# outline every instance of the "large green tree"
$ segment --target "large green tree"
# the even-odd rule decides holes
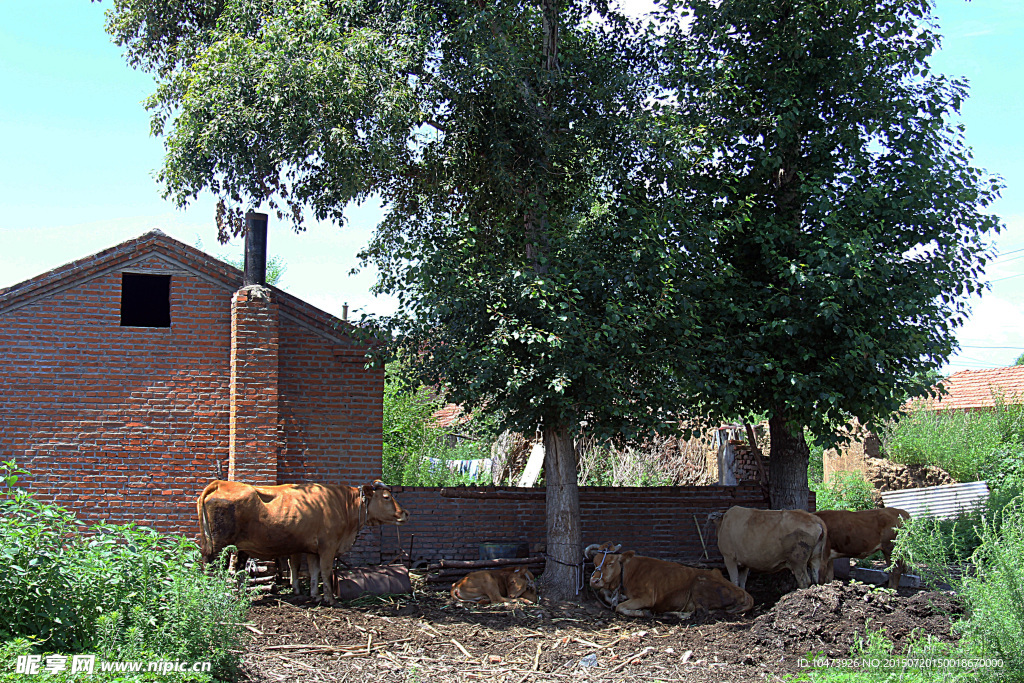
[[[679,23],[676,3],[668,2],[668,62],[676,65],[664,83],[677,97],[685,172],[664,177],[667,196],[687,234],[695,228],[712,235],[715,246],[708,254],[707,288],[701,296],[702,381],[696,396],[717,416],[768,411],[771,435],[770,483],[772,507],[803,507],[807,501],[807,449],[803,427],[827,437],[854,415],[865,422],[891,414],[909,394],[923,391],[917,374],[940,368],[956,346],[954,332],[967,315],[966,296],[979,292],[987,232],[999,229],[999,220],[983,210],[998,195],[999,183],[974,166],[956,115],[966,94],[966,83],[929,72],[928,59],[940,43],[926,0],[683,0],[691,14]]]
[[[240,210],[272,201],[298,222],[304,205],[320,216],[341,219],[346,203],[378,192],[389,210],[364,258],[381,269],[380,290],[397,294],[402,309],[386,324],[420,361],[424,381],[445,386],[451,400],[499,413],[509,427],[542,432],[546,449],[548,595],[570,598],[583,578],[574,438],[585,425],[590,434],[629,439],[674,422],[689,356],[691,258],[700,254],[677,233],[669,243],[664,222],[652,206],[649,167],[658,163],[663,135],[650,111],[659,64],[652,35],[600,1],[438,0],[422,3],[350,0],[116,0],[108,27],[135,66],[152,70],[160,85],[150,101],[156,131],[167,135],[167,157],[161,175],[169,194],[183,204],[205,189],[222,196],[221,224],[226,234],[238,230]]]

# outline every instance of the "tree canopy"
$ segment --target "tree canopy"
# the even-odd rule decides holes
[[[827,438],[853,415],[866,422],[891,414],[909,395],[922,392],[918,374],[941,367],[956,346],[955,331],[968,315],[967,297],[980,291],[986,232],[999,229],[999,219],[983,211],[998,195],[999,182],[971,165],[963,129],[955,118],[966,95],[966,83],[929,72],[928,59],[940,43],[927,1],[913,0],[790,0],[768,3],[756,0],[687,0],[691,21],[673,26],[664,61],[673,67],[664,84],[678,95],[680,127],[689,136],[682,148],[694,162],[683,177],[667,177],[681,230],[711,233],[715,247],[707,255],[709,286],[700,301],[702,379],[696,395],[713,414],[724,417],[768,411],[772,436],[771,471],[773,507],[806,504],[806,450],[803,427]]]

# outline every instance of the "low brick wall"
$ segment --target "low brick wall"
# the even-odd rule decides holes
[[[352,564],[373,564],[390,561],[398,552],[399,537],[405,552],[413,542],[412,559],[434,562],[440,559],[479,560],[479,545],[484,542],[528,543],[535,549],[545,542],[545,490],[541,488],[490,487],[448,488],[394,487],[393,491],[400,504],[411,513],[411,520],[401,527],[387,526],[365,529],[345,559]],[[768,507],[761,488],[758,484],[742,484],[738,486],[676,487],[582,487],[580,493],[583,543],[588,544],[611,540],[641,554],[675,561],[720,563],[713,527],[705,538],[709,559],[705,561],[698,526],[703,530],[708,513],[737,505],[760,508]]]

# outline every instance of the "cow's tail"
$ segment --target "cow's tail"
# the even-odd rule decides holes
[[[819,583],[823,570],[823,562],[827,561],[830,554],[830,548],[827,527],[822,519],[816,517],[821,533],[817,541],[813,547],[809,560],[809,566],[811,573],[810,577],[813,584]]]
[[[214,559],[214,543],[210,529],[210,525],[206,505],[206,500],[217,488],[218,482],[212,482],[203,491],[200,495],[197,501],[197,512],[199,520],[200,529],[199,538],[199,545],[202,558],[204,564],[208,563]]]

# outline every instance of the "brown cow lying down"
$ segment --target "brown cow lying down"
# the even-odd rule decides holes
[[[653,558],[635,555],[634,550],[625,553],[604,555],[600,569],[595,568],[589,583],[596,590],[616,590],[623,600],[616,605],[615,611],[626,616],[648,616],[652,613],[681,612],[686,616],[697,610],[724,610],[730,613],[743,613],[753,606],[753,599],[746,591],[726,581],[718,570],[701,570]]]
[[[232,481],[214,481],[207,486],[196,501],[200,525],[200,547],[204,563],[211,562],[226,546],[235,545],[238,550],[258,559],[274,559],[288,555],[294,593],[299,594],[298,562],[306,552],[310,571],[312,597],[317,598],[321,566],[327,574],[333,569],[334,557],[350,549],[363,525],[400,524],[408,519],[409,513],[402,509],[391,495],[390,489],[378,480],[361,488],[310,483],[273,486],[254,486]],[[329,605],[337,604],[328,578],[324,583],[324,594]]]
[[[621,548],[621,544],[613,544],[610,540],[602,544],[590,544],[584,551],[585,558],[594,562],[595,570],[602,568],[605,557],[609,554],[617,553]],[[598,599],[602,604],[610,609],[614,610],[622,598],[617,585],[611,588],[594,589]]]
[[[812,582],[817,583],[828,535],[825,523],[819,518],[803,510],[763,510],[734,506],[722,516],[718,530],[718,547],[724,559],[731,581],[743,589],[750,569],[768,573],[788,568],[792,571],[800,588],[807,588]]]
[[[828,544],[822,560],[822,582],[830,582],[833,577],[833,560],[842,557],[863,559],[881,550],[888,568],[892,563],[891,558],[897,531],[904,521],[910,519],[910,514],[902,509],[888,507],[879,509],[852,511],[829,510],[814,513],[826,523],[828,531]],[[899,560],[891,570],[888,583],[889,588],[897,588],[905,566]]]
[[[476,603],[482,605],[510,602],[518,599],[533,603],[537,603],[537,594],[533,575],[526,566],[512,566],[494,570],[484,570],[473,572],[465,576],[453,585],[450,591],[451,597],[456,600]]]

